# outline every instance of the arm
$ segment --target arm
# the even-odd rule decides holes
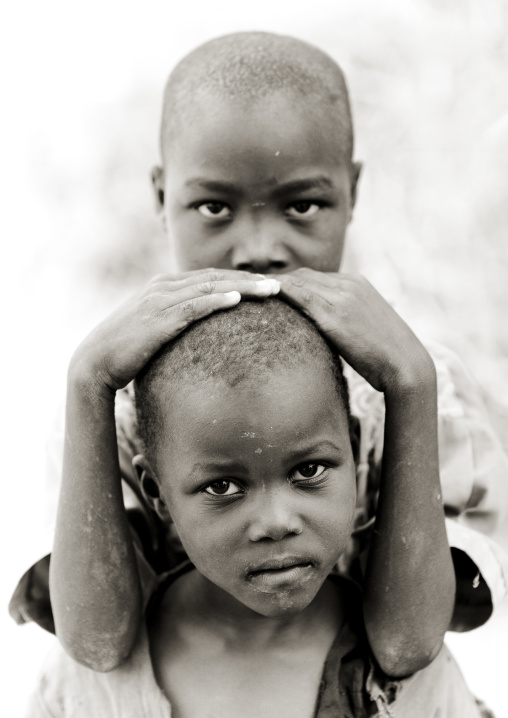
[[[98,670],[109,670],[126,658],[133,644],[141,614],[141,592],[132,542],[123,503],[117,452],[114,413],[115,392],[106,385],[102,385],[76,361],[70,365],[68,378],[65,445],[62,481],[50,575],[51,596],[57,634],[66,651],[75,659]]]
[[[364,607],[366,627],[372,651],[383,672],[394,677],[407,675],[427,665],[440,649],[451,616],[454,599],[454,572],[446,536],[438,468],[436,380],[432,360],[403,321],[365,279],[352,276],[300,270],[281,278],[282,293],[312,318],[350,365],[376,389],[384,393],[386,406],[385,447],[377,520],[366,572]]]
[[[439,476],[437,441],[437,408],[435,371],[431,359],[423,356],[412,368],[408,362],[409,376],[393,382],[384,391],[386,409],[384,449],[380,489],[375,526],[366,569],[364,607],[366,627],[373,652],[385,673],[395,677],[401,677],[425,667],[439,651],[452,614],[455,588],[453,565],[446,534]]]
[[[508,459],[492,426],[478,385],[454,353],[436,342],[427,341],[423,344],[432,357],[437,373],[438,407],[439,470],[446,521],[447,539],[451,550],[456,581],[454,614],[447,630],[468,631],[482,625],[503,601],[507,594],[508,578],[508,556],[502,545],[502,535],[495,533],[502,524],[508,503]],[[360,422],[362,432],[359,459],[359,500],[365,507],[367,498],[378,492],[381,475],[385,407],[384,396],[372,388],[357,372],[347,365],[345,369],[350,391],[351,409]]]
[[[75,352],[69,368],[63,473],[50,575],[50,589],[57,635],[65,649],[75,660],[97,670],[108,671],[119,665],[130,653],[141,617],[141,592],[132,543],[122,499],[114,414],[115,392],[131,381],[158,349],[180,333],[192,322],[214,311],[232,306],[240,300],[240,295],[267,296],[278,291],[278,282],[257,280],[247,273],[204,271],[169,278],[159,277],[118,309],[91,333]]]

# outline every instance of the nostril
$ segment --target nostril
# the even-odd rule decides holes
[[[276,271],[282,271],[286,269],[287,269],[288,265],[286,262],[280,261],[274,261],[269,264],[269,270]]]
[[[242,271],[265,274],[270,273],[282,272],[288,269],[288,263],[281,261],[274,261],[270,262],[260,262],[240,263],[236,264],[235,269]]]
[[[238,263],[235,268],[236,269],[240,271],[253,272],[254,272],[254,268],[252,264],[246,263]]]

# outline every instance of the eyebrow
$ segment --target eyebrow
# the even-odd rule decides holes
[[[226,471],[237,472],[242,470],[241,465],[237,462],[233,462],[226,459],[222,461],[221,460],[206,462],[195,462],[191,468],[191,473],[207,473],[217,471]]]
[[[333,189],[334,185],[331,179],[326,175],[300,179],[287,182],[280,185],[276,188],[275,193],[280,194],[295,192],[301,192],[313,189]]]
[[[334,184],[328,176],[324,175],[318,175],[320,176],[299,179],[290,181],[276,186],[273,193],[276,196],[291,193],[295,193],[307,191],[311,189],[334,189]],[[205,177],[195,177],[185,181],[185,186],[191,188],[199,188],[214,192],[220,192],[238,196],[243,195],[243,192],[234,184],[226,181],[209,179]]]
[[[296,461],[304,459],[313,454],[318,454],[322,452],[332,451],[338,453],[343,457],[345,453],[343,447],[329,440],[323,440],[303,447],[296,450],[292,453],[292,458]]]
[[[185,186],[191,188],[198,188],[213,192],[219,192],[239,195],[244,194],[233,183],[205,178],[203,177],[197,177],[189,179],[185,182]]]
[[[345,454],[343,446],[329,440],[325,439],[324,440],[302,446],[290,452],[291,460],[296,462],[308,459],[309,455],[330,451],[340,454],[342,458]],[[224,460],[199,461],[194,463],[191,469],[191,473],[207,473],[215,471],[224,471],[239,472],[245,469],[239,462],[230,460],[225,458]]]

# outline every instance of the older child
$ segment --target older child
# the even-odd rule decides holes
[[[165,334],[174,335],[174,322],[152,305],[145,318],[133,312],[131,325],[121,331],[114,316],[102,326],[94,340],[105,342],[107,328],[118,337],[124,368],[141,369],[136,381],[136,405],[144,454],[137,457],[145,499],[164,523],[173,522],[190,561],[161,580],[135,641],[131,657],[120,668],[101,674],[77,664],[59,648],[43,675],[29,711],[31,718],[42,716],[209,716],[257,718],[393,715],[420,718],[444,714],[452,718],[471,718],[482,715],[449,654],[440,644],[452,610],[451,559],[446,539],[437,468],[437,412],[435,371],[430,357],[402,321],[385,305],[382,326],[368,323],[358,307],[356,332],[346,323],[330,346],[307,319],[285,304],[270,298],[264,302],[246,302],[199,322],[157,353]],[[410,586],[407,598],[416,622],[428,627],[431,665],[408,679],[393,681],[373,660],[383,643],[411,656],[414,630],[403,636],[390,625],[363,624],[361,594],[355,584],[336,575],[336,563],[347,547],[354,523],[356,500],[356,472],[347,391],[337,351],[345,351],[352,365],[384,393],[387,406],[385,456],[377,521],[379,538],[375,540],[366,572],[377,569],[377,550],[384,550],[384,583],[390,591],[407,571],[406,562],[415,562],[421,572],[428,563],[447,584],[443,604],[436,603],[429,623],[427,594],[419,599]],[[102,478],[117,457],[110,392],[90,374],[90,344],[80,347],[70,371],[72,379],[68,406],[72,432],[81,428],[80,445],[69,454]],[[106,487],[92,512],[109,514],[110,496]],[[90,516],[89,532],[104,528]],[[422,575],[420,591],[429,580],[436,592],[435,581]],[[241,297],[234,291],[228,301],[237,302]],[[365,596],[365,607],[378,598]]]
[[[154,169],[153,180],[158,205],[169,236],[174,262],[182,273],[152,283],[133,301],[143,317],[168,294],[174,303],[163,308],[174,320],[171,336],[198,317],[225,306],[225,293],[232,291],[263,296],[275,290],[252,273],[278,274],[284,295],[310,315],[333,342],[347,322],[352,336],[362,328],[354,326],[357,306],[377,331],[390,321],[383,301],[359,278],[338,275],[347,225],[352,217],[360,166],[352,160],[353,134],[348,98],[342,73],[335,63],[319,50],[297,40],[261,33],[246,33],[220,38],[197,49],[181,62],[171,76],[165,92],[161,139],[163,167]],[[63,487],[52,567],[52,600],[59,637],[73,656],[96,668],[109,669],[128,656],[141,615],[141,590],[121,501],[119,471],[137,491],[137,464],[132,476],[131,458],[137,452],[128,395],[117,393],[119,455],[92,489],[89,462],[82,467],[86,480],[73,467],[83,432],[73,428],[73,414],[68,419]],[[491,530],[506,496],[506,460],[484,417],[473,386],[457,363],[439,348],[436,361],[440,383],[441,476],[445,506],[449,514],[460,515],[460,523],[448,524],[459,590],[452,625],[466,629],[479,625],[490,615],[492,605],[505,591],[502,558],[489,540],[469,527]],[[408,622],[424,636],[416,663],[390,667],[389,673],[410,672],[428,659],[427,629],[414,619],[408,596],[414,592],[424,605],[428,593],[419,589],[436,585],[435,599],[448,592],[449,581],[426,568],[389,585],[382,559],[367,576],[367,595],[379,595],[376,607],[407,635]],[[374,514],[383,432],[382,399],[350,372],[353,407],[362,424],[358,472],[358,514],[366,523]],[[33,616],[51,627],[48,593],[43,591],[47,560],[26,574],[11,605],[19,620]],[[96,351],[94,374],[113,392],[135,375],[131,367],[118,367],[118,348],[110,324],[107,336],[89,342],[90,352]],[[137,532],[144,540],[144,553],[155,570],[164,569],[168,554],[160,524],[144,501],[135,515]],[[370,537],[368,525],[342,557],[343,569]],[[118,312],[118,328],[131,316],[132,304]],[[144,587],[153,572],[141,561]],[[103,505],[103,493],[112,500],[107,510]],[[411,523],[408,513],[398,519]],[[77,480],[83,491],[75,495]],[[107,412],[113,412],[112,395]]]

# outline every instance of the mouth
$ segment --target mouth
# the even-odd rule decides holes
[[[316,567],[316,562],[310,558],[304,557],[288,557],[284,558],[271,560],[249,569],[246,575],[247,581],[260,590],[267,590],[286,587],[292,584],[299,584],[308,581],[313,577]]]

